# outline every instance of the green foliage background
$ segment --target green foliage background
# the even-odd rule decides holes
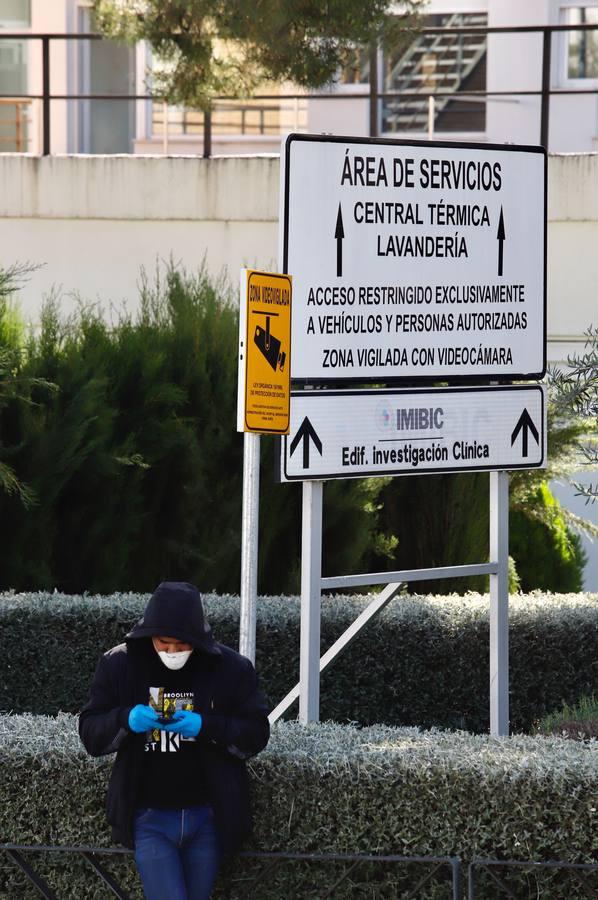
[[[402,0],[399,13],[390,0],[330,0],[307,3],[296,0],[261,0],[257,5],[251,0],[183,0],[143,0],[143,14],[139,14],[139,4],[117,0],[93,0],[97,25],[105,36],[134,43],[142,40],[148,43],[162,66],[155,64],[152,73],[152,93],[163,96],[171,103],[206,109],[216,95],[247,96],[268,78],[277,83],[288,81],[305,88],[321,87],[338,79],[338,70],[354,56],[356,48],[376,40],[396,49],[409,40],[419,20],[417,15],[424,5],[423,0]]]
[[[154,282],[142,281],[140,313],[109,322],[96,307],[81,304],[77,313],[65,320],[56,297],[45,302],[39,331],[28,337],[7,297],[14,289],[16,269],[0,278],[0,502],[0,588],[27,590],[55,588],[71,593],[153,589],[162,578],[196,581],[203,589],[234,593],[239,589],[243,438],[235,431],[238,313],[226,282],[209,278],[204,269],[193,276],[166,266],[157,272]],[[464,474],[328,482],[325,487],[323,569],[326,575],[479,562],[488,558],[488,474]],[[511,550],[522,587],[567,590],[581,589],[582,555],[538,469],[528,477],[526,504],[515,489]],[[273,483],[277,438],[262,438],[259,583],[261,593],[292,593],[298,590],[300,567],[301,485]],[[454,591],[455,581],[418,584],[418,590]],[[458,589],[486,589],[485,579],[468,579]]]
[[[45,303],[39,332],[15,358],[14,366],[31,381],[28,397],[9,395],[0,407],[1,460],[9,461],[38,502],[26,509],[18,497],[0,493],[0,586],[20,589],[56,587],[67,592],[107,592],[125,588],[152,590],[161,579],[176,578],[223,591],[239,589],[243,438],[236,431],[238,313],[224,282],[213,282],[203,271],[193,277],[168,269],[161,279],[143,285],[139,317],[123,317],[111,326],[95,307],[84,306],[67,321],[61,318],[57,299]],[[297,586],[300,554],[300,486],[274,484],[274,439],[264,439],[261,495],[260,586],[268,592]],[[368,485],[348,480],[329,487],[325,526],[326,564],[342,572],[358,564],[374,540],[375,512],[368,504]],[[36,380],[42,377],[58,386],[57,391]],[[0,329],[5,345],[9,331]]]

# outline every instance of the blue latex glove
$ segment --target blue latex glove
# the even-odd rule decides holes
[[[130,712],[128,719],[129,728],[136,733],[142,733],[160,727],[158,721],[158,715],[154,709],[148,705],[137,704]]]
[[[201,730],[203,722],[201,714],[187,710],[180,710],[175,712],[170,723],[162,727],[163,731],[177,733],[186,738],[197,737]]]

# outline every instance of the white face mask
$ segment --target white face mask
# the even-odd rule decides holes
[[[163,651],[158,651],[158,654],[161,660],[166,667],[171,670],[179,670],[184,666],[194,650],[190,650],[188,651],[182,651],[171,653]]]

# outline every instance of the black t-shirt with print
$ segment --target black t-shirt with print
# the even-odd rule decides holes
[[[186,739],[177,734],[157,729],[147,733],[139,755],[140,775],[136,806],[159,808],[185,808],[206,802],[204,783],[195,739]],[[195,651],[182,669],[176,671],[170,670],[163,664],[149,639],[143,649],[145,668],[148,679],[148,703],[160,714],[171,714],[177,709],[193,709],[193,693],[192,689]]]

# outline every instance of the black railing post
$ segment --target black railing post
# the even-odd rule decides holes
[[[369,61],[369,133],[370,137],[377,137],[379,132],[378,125],[378,45],[376,41],[370,42]]]
[[[203,134],[203,158],[210,158],[212,153],[212,113],[211,108],[204,111]]]
[[[541,123],[540,144],[548,150],[549,130],[550,92],[551,70],[551,58],[552,34],[550,29],[546,28],[543,31],[542,70],[541,118]]]
[[[42,124],[43,142],[43,147],[42,152],[44,156],[50,155],[50,49],[50,37],[46,35],[42,37],[42,112],[43,126]]]

